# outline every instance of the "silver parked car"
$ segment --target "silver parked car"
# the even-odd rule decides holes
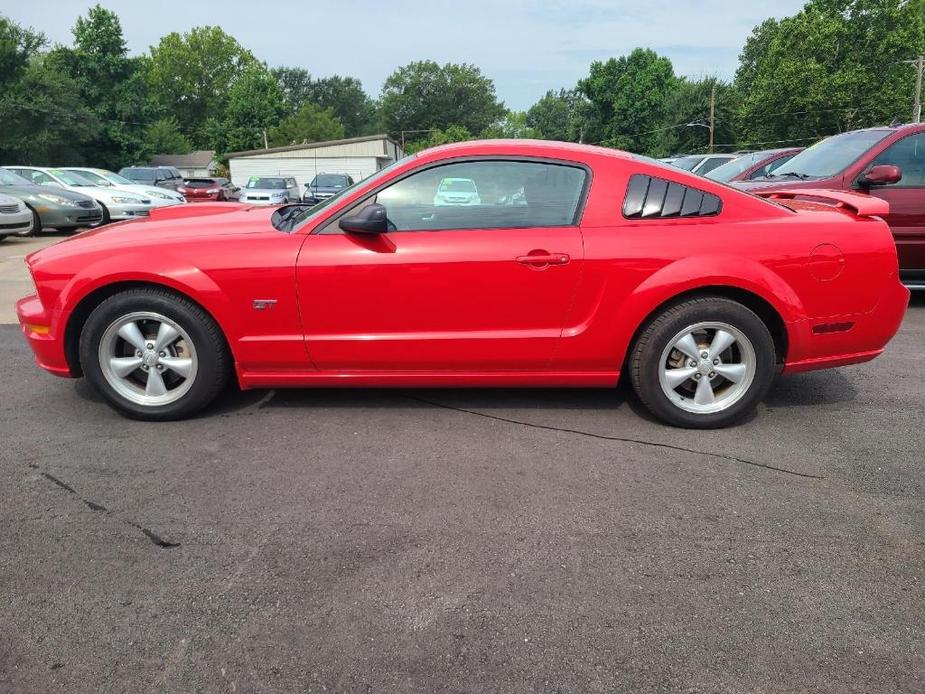
[[[19,199],[11,196],[0,194],[0,241],[10,234],[23,235],[30,233],[33,226],[33,214],[31,209]]]
[[[688,155],[677,158],[672,161],[671,165],[701,176],[726,163],[735,159],[741,155],[735,154],[701,154],[697,155]]]
[[[279,205],[300,202],[301,198],[298,185],[294,177],[260,177],[254,176],[249,179],[246,186],[241,190],[239,202],[257,205]]]

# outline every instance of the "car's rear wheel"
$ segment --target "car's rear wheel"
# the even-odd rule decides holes
[[[79,349],[82,368],[87,378],[115,409],[134,418],[149,420],[171,420],[190,416],[209,404],[223,388],[230,375],[231,363],[225,341],[217,324],[204,310],[190,301],[165,290],[151,289],[134,289],[117,294],[105,300],[90,314],[81,333]]]
[[[633,346],[629,361],[631,382],[641,401],[658,418],[672,425],[691,428],[717,428],[731,424],[753,411],[768,390],[777,371],[774,341],[766,325],[754,312],[737,302],[719,297],[703,297],[682,302],[666,310],[647,325]]]

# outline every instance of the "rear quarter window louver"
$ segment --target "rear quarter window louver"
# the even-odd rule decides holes
[[[623,205],[623,216],[629,219],[653,219],[716,216],[721,211],[722,201],[718,196],[698,190],[689,186],[646,175],[635,174],[630,179]]]

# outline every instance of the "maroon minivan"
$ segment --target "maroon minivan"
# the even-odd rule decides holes
[[[745,190],[766,192],[776,190],[810,188],[861,191],[889,202],[890,210],[885,219],[891,228],[897,245],[901,280],[910,288],[925,289],[925,123],[865,129],[839,134],[825,139],[801,152],[766,177],[749,181],[732,182],[732,186]]]

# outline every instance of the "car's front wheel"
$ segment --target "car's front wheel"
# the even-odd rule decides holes
[[[165,290],[153,289],[135,289],[122,292],[105,300],[90,314],[81,333],[79,346],[81,365],[86,377],[111,405],[130,417],[148,420],[172,420],[190,416],[209,404],[223,388],[230,375],[231,362],[225,342],[218,325],[202,308],[182,297]]]
[[[29,207],[32,215],[32,224],[29,228],[16,233],[17,236],[26,237],[36,236],[42,231],[42,224],[41,219],[37,211]]]
[[[658,418],[672,425],[691,428],[717,428],[731,424],[752,412],[767,392],[777,371],[775,345],[767,326],[755,313],[740,303],[722,297],[701,297],[682,302],[666,310],[647,325],[633,346],[629,359],[630,379],[642,403]]]

